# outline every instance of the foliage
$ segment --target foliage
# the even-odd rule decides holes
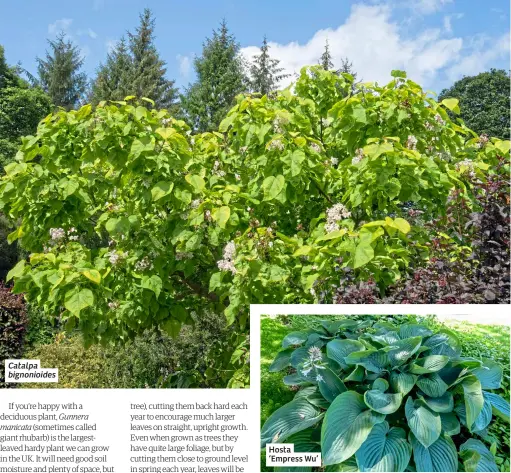
[[[325,46],[319,62],[326,71],[334,69],[334,65],[332,55],[330,51],[330,47],[329,45],[328,38],[325,42]]]
[[[19,78],[16,72],[15,68],[9,66],[6,61],[5,56],[5,52],[4,47],[0,44],[0,89],[11,87],[15,87],[19,86]]]
[[[279,67],[280,60],[271,58],[269,54],[269,45],[265,36],[260,50],[260,54],[253,57],[253,61],[250,67],[250,87],[253,92],[265,95],[277,89],[279,82],[291,75],[287,74],[283,74],[284,68]]]
[[[508,71],[492,69],[474,76],[464,77],[456,82],[448,89],[443,90],[439,96],[439,100],[453,97],[459,99],[459,103],[461,112],[460,116],[469,128],[473,129],[477,134],[485,134],[503,139],[510,139],[510,77]]]
[[[493,414],[509,421],[509,403],[493,391],[500,389],[503,375],[502,366],[493,360],[462,356],[462,344],[454,332],[444,329],[434,332],[422,324],[394,324],[369,317],[364,320],[349,319],[323,322],[314,329],[290,333],[283,339],[282,348],[268,370],[276,372],[288,370],[283,383],[300,387],[292,401],[276,410],[263,425],[261,436],[262,448],[268,443],[296,442],[300,446],[308,445],[303,451],[321,451],[324,465],[338,471],[355,462],[360,471],[405,471],[411,462],[417,471],[458,471],[458,462],[464,463],[465,471],[497,470],[494,457],[496,446],[489,448],[477,437],[485,439]]]
[[[0,388],[12,387],[13,385],[5,383],[5,371],[4,360],[9,359],[15,359],[20,357],[23,351],[25,330],[27,321],[22,297],[11,293],[10,289],[4,286],[0,283],[0,383]]]
[[[12,232],[11,225],[4,216],[0,214],[0,280],[4,280],[9,271],[18,261],[18,251],[17,244],[9,245],[7,239],[8,234]]]
[[[75,108],[80,102],[86,90],[87,84],[86,74],[80,71],[84,61],[80,54],[79,48],[73,44],[71,40],[67,39],[65,33],[61,32],[55,40],[48,40],[50,48],[50,53],[47,50],[45,59],[37,58],[38,66],[39,83],[45,92],[50,96],[52,103],[56,106],[62,107],[68,110]]]
[[[247,89],[248,84],[240,51],[240,47],[233,35],[229,33],[226,22],[222,21],[219,29],[214,31],[212,38],[207,38],[203,46],[202,55],[195,58],[194,64],[197,81],[189,87],[181,98],[182,105],[187,119],[191,124],[194,130],[201,132],[210,131],[216,131],[220,122],[235,102],[235,98],[238,94]]]

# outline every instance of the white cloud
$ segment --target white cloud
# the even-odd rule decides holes
[[[63,18],[61,19],[55,21],[55,22],[48,25],[48,32],[50,35],[54,35],[62,31],[66,33],[69,29],[73,21],[73,19],[67,18]]]
[[[464,14],[462,13],[457,13],[457,14],[445,16],[443,20],[444,28],[448,34],[453,32],[452,24],[453,19],[457,20],[463,18]]]
[[[441,10],[446,5],[455,1],[453,0],[417,0],[409,2],[409,3],[412,8],[417,10],[421,13],[426,14],[431,14]]]
[[[179,55],[175,56],[179,63],[179,72],[183,79],[188,79],[190,75],[192,63],[190,56],[186,56]]]
[[[361,4],[353,6],[350,15],[345,22],[337,28],[317,31],[305,45],[294,42],[282,44],[270,42],[270,54],[281,61],[280,65],[289,73],[295,75],[304,65],[317,64],[324,49],[325,41],[328,39],[335,66],[340,66],[342,57],[348,56],[360,80],[386,83],[390,78],[391,69],[406,70],[412,79],[426,86],[431,85],[441,70],[449,64],[455,63],[463,46],[463,40],[459,38],[443,38],[440,29],[432,29],[424,31],[414,37],[404,37],[399,25],[391,19],[391,8],[383,5],[371,6]],[[258,51],[258,46],[250,46],[241,50],[249,61]],[[287,85],[295,79],[291,77],[280,85]]]

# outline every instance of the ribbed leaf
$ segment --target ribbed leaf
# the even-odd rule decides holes
[[[288,348],[279,352],[270,366],[269,369],[270,372],[276,372],[280,371],[289,366],[290,362],[291,354],[295,351],[291,348]]]
[[[419,397],[432,411],[440,413],[448,413],[453,411],[454,405],[453,395],[449,392],[445,392],[442,396],[438,397],[423,396],[419,395]]]
[[[411,366],[409,372],[413,374],[426,374],[436,372],[440,370],[446,366],[450,359],[448,356],[442,355],[431,355],[419,359]]]
[[[331,359],[335,361],[345,370],[348,366],[345,361],[345,357],[354,352],[359,352],[365,350],[364,345],[360,342],[356,340],[340,339],[336,339],[331,341],[327,343],[326,350],[327,356]]]
[[[306,380],[301,376],[297,373],[293,373],[293,374],[288,375],[283,378],[283,383],[288,386],[296,386],[308,383],[308,381]]]
[[[332,465],[344,462],[355,453],[367,438],[373,426],[383,421],[385,416],[368,409],[363,399],[362,395],[353,391],[348,391],[338,396],[333,402],[327,411],[322,425],[321,448],[324,465]]]
[[[389,388],[389,383],[383,378],[377,378],[373,383],[372,389],[374,390],[378,390],[382,392],[386,392]]]
[[[349,459],[342,463],[333,465],[326,466],[325,471],[326,472],[358,472],[359,470],[356,460],[355,456],[353,456],[349,458]]]
[[[400,340],[400,338],[397,332],[393,331],[390,331],[383,334],[368,334],[371,340],[372,340],[384,346],[391,345],[392,345]]]
[[[423,375],[419,376],[416,384],[427,396],[434,397],[439,397],[443,395],[447,390],[448,386],[436,372],[431,374]]]
[[[441,433],[441,421],[438,413],[433,412],[420,402],[416,401],[414,402],[412,398],[408,396],[405,406],[405,413],[410,429],[422,445],[427,448],[433,444],[439,437]]]
[[[282,346],[283,348],[287,348],[291,346],[297,346],[301,345],[306,342],[309,335],[309,333],[305,332],[300,332],[296,331],[298,332],[293,332],[288,334],[283,340],[282,342]]]
[[[261,435],[261,448],[264,448],[267,443],[281,443],[293,434],[299,432],[312,426],[318,422],[323,418],[324,414],[319,408],[312,405],[306,399],[300,398],[292,401],[276,410],[267,420],[262,428]]]
[[[441,423],[442,427],[442,431],[446,434],[452,436],[460,434],[460,423],[457,417],[454,413],[450,412],[451,413],[440,413]]]
[[[387,354],[380,350],[366,350],[364,351],[359,351],[350,353],[349,355],[345,357],[345,361],[347,365],[360,365],[366,368],[369,372],[380,373],[389,363]]]
[[[492,408],[492,412],[497,416],[508,422],[510,421],[510,405],[508,401],[504,399],[500,396],[496,394],[487,392],[483,392],[484,399],[490,401]]]
[[[307,429],[290,436],[285,442],[293,444],[295,452],[320,452],[320,447],[319,443],[313,440],[314,435],[315,431],[312,429]],[[308,472],[312,471],[312,467],[294,467],[286,466],[284,467],[274,467],[274,472]]]
[[[406,439],[406,434],[403,429],[394,427],[389,429],[389,425],[386,421],[374,426],[371,432],[365,441],[356,453],[357,464],[360,472],[403,472],[408,465],[411,455],[412,450],[411,446]]]
[[[460,446],[460,455],[463,461],[465,467],[465,471],[470,472],[498,472],[499,470],[496,464],[494,456],[491,453],[481,441],[474,439],[470,439]]]
[[[492,405],[488,399],[484,399],[484,403],[480,413],[474,422],[469,429],[472,432],[480,432],[486,428],[490,424],[492,417]],[[461,403],[456,405],[455,411],[462,423],[468,427],[466,416],[466,406]]]
[[[474,376],[469,376],[463,380],[461,384],[463,388],[466,414],[466,424],[469,428],[472,426],[482,410],[484,403],[484,398],[482,392],[480,381]]]
[[[406,362],[411,356],[417,352],[421,345],[422,341],[422,337],[418,336],[418,337],[407,338],[393,344],[392,346],[396,348],[389,350],[387,354],[391,365],[394,367],[400,366]]]
[[[417,324],[404,324],[399,327],[399,336],[403,339],[420,336],[424,338],[426,337],[430,337],[433,333],[430,329],[423,325]]]
[[[356,367],[348,376],[344,378],[344,382],[352,381],[359,382],[363,381],[365,376],[365,369],[361,366],[356,366]]]
[[[295,349],[294,349],[290,356],[290,363],[293,368],[298,369],[303,363],[305,361],[309,358],[309,354],[308,352],[309,348],[305,347],[300,347]]]
[[[500,364],[488,359],[484,359],[481,367],[472,370],[472,374],[474,374],[479,380],[481,384],[481,389],[499,389],[501,386],[503,371],[502,367]]]
[[[441,331],[425,340],[424,345],[430,348],[430,355],[445,355],[450,357],[455,358],[459,356],[461,352],[461,344],[459,340],[454,333],[448,330],[441,330]]]
[[[390,383],[391,387],[394,392],[400,392],[404,396],[410,392],[413,388],[416,382],[417,377],[411,374],[407,373],[400,373],[392,371],[390,375]]]
[[[458,457],[456,447],[453,441],[448,435],[442,435],[430,446],[426,447],[415,437],[413,433],[410,433],[410,441],[412,445],[414,460],[417,472],[454,472],[458,471]]]
[[[345,385],[333,371],[328,368],[323,368],[325,369],[317,370],[317,380],[319,389],[324,398],[328,401],[331,402],[340,394],[348,390]]]
[[[373,410],[382,414],[391,414],[397,411],[401,404],[403,395],[400,393],[395,394],[387,393],[377,390],[370,390],[365,392],[364,396],[364,400],[367,406]]]

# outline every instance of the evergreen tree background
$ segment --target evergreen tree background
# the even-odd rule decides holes
[[[128,41],[123,37],[108,55],[106,63],[100,66],[93,84],[90,98],[93,103],[97,103],[102,100],[120,100],[129,95],[134,95],[138,97],[146,97],[154,100],[156,107],[168,109],[172,114],[177,112],[177,100],[178,92],[175,86],[175,81],[166,79],[166,64],[160,57],[155,44],[155,20],[150,9],[145,9],[140,16],[140,23],[134,33],[128,32]]]
[[[50,97],[54,105],[62,107],[68,110],[72,109],[78,106],[85,93],[87,86],[87,79],[86,74],[80,71],[83,65],[83,59],[80,54],[80,50],[66,37],[65,33],[61,32],[54,41],[48,40],[50,47],[50,52],[47,51],[45,59],[37,58],[38,67],[39,81],[43,89]]]
[[[336,74],[347,73],[351,74],[355,81],[357,74],[354,70],[352,62],[346,57],[341,58],[341,66],[339,69],[335,69],[335,65],[333,61],[333,56],[332,56],[328,39],[325,42],[324,50],[320,58],[319,63],[326,70],[332,71],[333,69]]]
[[[233,35],[229,32],[225,19],[218,29],[214,31],[212,37],[206,39],[201,56],[195,58],[194,65],[197,78],[196,82],[188,87],[181,97],[181,102],[186,118],[194,129],[200,132],[215,130],[227,112],[234,104],[236,95],[248,89],[249,82],[245,72],[245,65],[240,52],[240,47]]]
[[[269,54],[269,46],[265,35],[260,51],[260,54],[254,56],[250,69],[250,87],[253,92],[260,93],[261,95],[265,95],[277,89],[280,81],[290,76],[290,74],[283,74],[284,68],[279,67],[280,60],[271,58]]]
[[[325,43],[325,46],[323,54],[321,55],[319,63],[322,65],[323,69],[327,70],[328,71],[334,69],[334,64],[332,58],[332,56],[330,50],[328,39],[327,39]]]

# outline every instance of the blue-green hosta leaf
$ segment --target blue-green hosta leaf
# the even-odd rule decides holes
[[[447,390],[448,386],[437,373],[430,373],[432,374],[421,375],[418,379],[416,384],[427,396],[434,397],[439,397],[443,395]]]
[[[343,381],[346,382],[352,381],[356,382],[360,382],[364,380],[365,376],[365,369],[361,366],[356,366],[356,368],[346,377],[345,377]]]
[[[317,376],[316,380],[320,391],[323,396],[327,401],[332,402],[340,394],[348,390],[346,387],[336,374],[330,369],[326,367],[326,368],[317,370]]]
[[[470,439],[460,446],[460,456],[464,462],[465,471],[470,472],[498,472],[499,470],[496,464],[495,459],[491,452],[486,447],[482,442],[476,439]]]
[[[383,334],[368,334],[369,338],[375,342],[379,343],[381,345],[385,346],[392,345],[400,340],[400,338],[397,332],[394,331],[390,331]]]
[[[342,463],[333,465],[326,466],[325,471],[326,472],[358,472],[359,470],[356,460],[355,456],[353,456],[349,458],[349,459]]]
[[[404,396],[410,392],[413,388],[417,380],[417,376],[407,373],[399,373],[393,370],[390,375],[390,384],[393,391],[401,393]]]
[[[464,395],[466,415],[466,424],[470,431],[470,428],[474,423],[483,409],[484,401],[480,381],[474,376],[469,376],[463,380],[461,384],[463,389]]]
[[[293,368],[298,369],[300,365],[304,362],[309,358],[309,354],[308,352],[309,348],[305,347],[300,347],[293,350],[290,356],[290,364]]]
[[[439,414],[432,411],[419,401],[415,401],[415,403],[410,395],[407,399],[405,406],[405,413],[408,423],[408,425],[415,436],[424,447],[429,447],[438,439],[441,433],[441,420]]]
[[[410,357],[418,351],[421,346],[422,341],[422,337],[418,336],[404,339],[392,344],[392,348],[387,353],[390,363],[394,367],[400,366],[406,362]]]
[[[451,365],[455,367],[459,366],[463,368],[476,368],[482,366],[483,362],[482,361],[472,357],[461,357],[461,358],[454,360],[451,361]]]
[[[314,440],[314,436],[315,432],[314,429],[307,429],[290,436],[285,442],[293,444],[295,452],[302,452],[306,453],[311,452],[320,452],[320,443]],[[284,467],[274,467],[274,472],[311,472],[313,467],[292,467],[286,466]]]
[[[480,432],[484,430],[490,423],[492,418],[492,408],[491,404],[489,400],[485,399],[483,406],[480,413],[474,422],[469,429],[472,432]],[[458,403],[455,408],[455,411],[459,418],[462,423],[468,427],[466,416],[466,406],[462,403]]]
[[[397,411],[401,405],[403,395],[400,393],[394,394],[390,393],[386,393],[376,389],[365,391],[364,400],[367,406],[373,410],[382,414],[391,414]]]
[[[347,369],[348,365],[346,364],[345,359],[350,353],[364,351],[365,347],[362,343],[356,340],[340,339],[336,339],[329,342],[326,347],[326,352],[328,357],[333,360],[337,362],[343,369]]]
[[[356,459],[360,472],[403,472],[408,465],[411,455],[412,450],[411,446],[406,439],[406,434],[403,429],[394,427],[389,429],[389,423],[385,421],[374,426],[366,440],[356,453]]]
[[[503,371],[502,366],[498,363],[488,359],[483,359],[483,366],[473,369],[472,372],[479,380],[481,384],[482,389],[499,389],[501,386]]]
[[[450,359],[448,356],[442,355],[431,355],[421,358],[417,359],[410,368],[409,372],[415,374],[427,374],[439,371],[446,366]]]
[[[305,379],[298,373],[292,373],[294,374],[286,375],[283,379],[283,383],[288,386],[297,386],[305,384],[307,384],[310,382]]]
[[[415,437],[413,433],[410,433],[410,441],[412,445],[414,460],[417,472],[454,472],[458,471],[458,457],[456,447],[451,438],[447,435],[442,435],[432,444],[427,448]]]
[[[419,393],[419,397],[432,411],[440,413],[447,413],[452,412],[454,406],[454,402],[453,397],[451,393],[447,391],[442,396],[438,397],[422,396]]]
[[[300,398],[292,401],[276,410],[267,420],[262,428],[261,435],[261,448],[264,448],[267,443],[281,443],[291,435],[306,429],[317,423],[323,418],[324,414],[318,407],[312,405],[306,399]]]
[[[298,346],[304,344],[307,340],[309,333],[305,332],[293,332],[285,336],[282,342],[282,348],[287,348],[291,346]]]
[[[416,337],[419,336],[424,338],[429,337],[434,333],[430,329],[423,325],[417,324],[404,324],[399,327],[399,334],[400,338],[404,339],[412,337]]]
[[[311,333],[308,337],[305,345],[306,347],[310,347],[315,346],[320,348],[324,346],[326,343],[323,339],[321,335],[318,333]]]
[[[508,422],[510,421],[510,406],[509,402],[500,396],[496,394],[487,392],[483,392],[484,399],[490,401],[492,408],[492,412],[497,416]]]
[[[294,351],[292,348],[288,348],[279,352],[270,366],[269,369],[270,372],[277,372],[282,370],[290,365],[290,361],[291,355]]]
[[[383,421],[385,416],[368,409],[361,394],[353,391],[347,391],[337,397],[326,412],[322,427],[321,442],[321,448],[324,465],[332,465],[344,462],[349,458],[357,451],[367,438],[370,433],[373,426]]]
[[[350,353],[349,355],[345,357],[345,361],[347,365],[360,365],[364,367],[369,371],[375,373],[381,373],[389,363],[388,357],[386,353],[380,350],[367,350],[363,351],[359,351]]]
[[[373,383],[372,389],[374,390],[378,390],[382,392],[384,392],[388,390],[389,388],[389,383],[383,378],[377,378]]]
[[[454,413],[450,412],[448,413],[440,413],[441,423],[442,427],[442,431],[446,434],[452,436],[460,434],[460,423],[457,417]]]
[[[445,355],[455,359],[461,354],[461,344],[459,340],[453,332],[444,329],[425,340],[424,345],[430,349],[430,355]]]

